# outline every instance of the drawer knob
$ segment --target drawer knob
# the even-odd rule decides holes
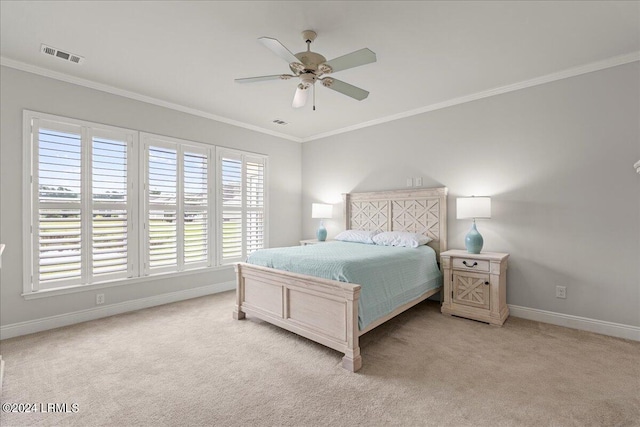
[[[479,264],[476,262],[475,262],[471,265],[467,264],[467,261],[465,260],[463,260],[463,264],[468,267],[472,268],[476,266],[477,265]]]
[[[489,281],[485,281],[484,283],[485,285],[489,285],[491,283]]]

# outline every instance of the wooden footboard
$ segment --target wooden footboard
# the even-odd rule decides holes
[[[358,302],[361,286],[354,284],[313,277],[239,262],[235,267],[237,276],[236,308],[233,315],[235,319],[241,319],[249,314],[334,349],[345,354],[342,360],[343,367],[355,373],[362,365],[359,344],[358,317]]]

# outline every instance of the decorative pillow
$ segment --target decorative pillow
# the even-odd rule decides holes
[[[394,246],[415,248],[428,243],[434,239],[417,233],[403,232],[397,232],[382,232],[374,236],[373,240],[375,244],[385,246]]]
[[[372,239],[379,231],[350,230],[345,230],[337,235],[334,240],[338,240],[348,242],[364,243],[369,244],[374,244],[374,241]]]

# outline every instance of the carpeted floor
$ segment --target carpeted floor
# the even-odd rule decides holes
[[[2,341],[0,348],[6,367],[2,397],[3,409],[7,403],[35,403],[39,411],[49,403],[67,404],[65,413],[0,413],[2,427],[19,425],[136,426],[350,426],[354,425],[445,426],[640,426],[640,343],[514,318],[508,319],[503,328],[440,314],[438,303],[425,302],[360,338],[364,366],[356,375],[341,369],[339,353],[255,319],[236,321],[231,317],[235,293],[227,292]]]

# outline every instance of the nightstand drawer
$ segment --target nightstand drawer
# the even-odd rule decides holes
[[[473,259],[469,258],[453,258],[452,262],[454,269],[460,269],[464,270],[473,271],[490,272],[490,262],[486,260]]]

